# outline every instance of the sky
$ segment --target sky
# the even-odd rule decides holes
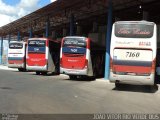
[[[0,27],[5,25],[18,19],[32,12],[49,4],[52,2],[57,1],[55,0],[0,0],[0,17],[1,21],[0,23]]]

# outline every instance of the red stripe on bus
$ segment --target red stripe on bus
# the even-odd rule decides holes
[[[8,60],[8,63],[11,64],[23,64],[24,62],[24,60]]]
[[[46,42],[46,47],[50,46],[49,45],[49,39],[47,39]]]
[[[156,65],[156,57],[152,62],[152,73],[155,73]]]
[[[90,49],[90,43],[91,39],[89,38],[86,39],[87,46],[86,44],[86,48]]]
[[[113,71],[118,72],[127,72],[140,73],[151,73],[152,69],[151,67],[137,66],[131,66],[117,65],[113,65]]]

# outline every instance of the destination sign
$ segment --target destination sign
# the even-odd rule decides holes
[[[23,44],[21,43],[10,43],[9,46],[10,49],[22,49],[23,48]]]
[[[47,41],[37,40],[32,40],[28,42],[28,45],[31,46],[40,46],[38,47],[43,46],[41,47],[45,46],[45,42]]]
[[[151,38],[153,35],[154,26],[153,25],[139,24],[116,24],[115,27],[115,33],[116,37],[132,38]]]
[[[82,39],[76,38],[66,38],[64,41],[64,47],[68,46],[81,47],[86,47],[86,41]]]

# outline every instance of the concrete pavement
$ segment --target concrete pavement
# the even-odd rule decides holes
[[[0,113],[14,113],[49,114],[64,114],[69,113],[80,114],[85,113],[83,114],[92,113],[159,113],[160,109],[160,91],[158,90],[152,93],[144,86],[128,86],[130,85],[125,86],[120,90],[115,89],[114,85],[105,80],[101,80],[99,79],[94,81],[88,80],[69,80],[68,76],[64,75],[56,76],[47,76],[37,75],[33,72],[18,72],[18,70],[12,70],[5,67],[0,67]]]

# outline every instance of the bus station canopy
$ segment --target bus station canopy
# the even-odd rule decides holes
[[[29,30],[31,29],[35,32],[40,33],[45,30],[47,20],[50,24],[50,28],[55,28],[60,25],[68,25],[70,20],[70,15],[74,15],[75,19],[78,20],[93,19],[93,16],[95,16],[94,20],[97,16],[105,15],[107,19],[108,4],[108,0],[58,0],[54,2],[23,17],[15,21],[1,27],[0,28],[0,36],[6,36],[10,34],[15,35],[17,35],[18,30],[23,36],[28,36],[29,34]],[[137,19],[137,12],[142,12],[139,10],[139,6],[143,6],[143,11],[146,11],[150,13],[151,19],[156,20],[160,19],[160,14],[158,15],[159,10],[160,2],[159,0],[112,0],[113,6],[113,12],[115,17],[119,17],[124,19],[125,20],[129,19],[129,14],[133,14],[132,15],[133,18]]]

